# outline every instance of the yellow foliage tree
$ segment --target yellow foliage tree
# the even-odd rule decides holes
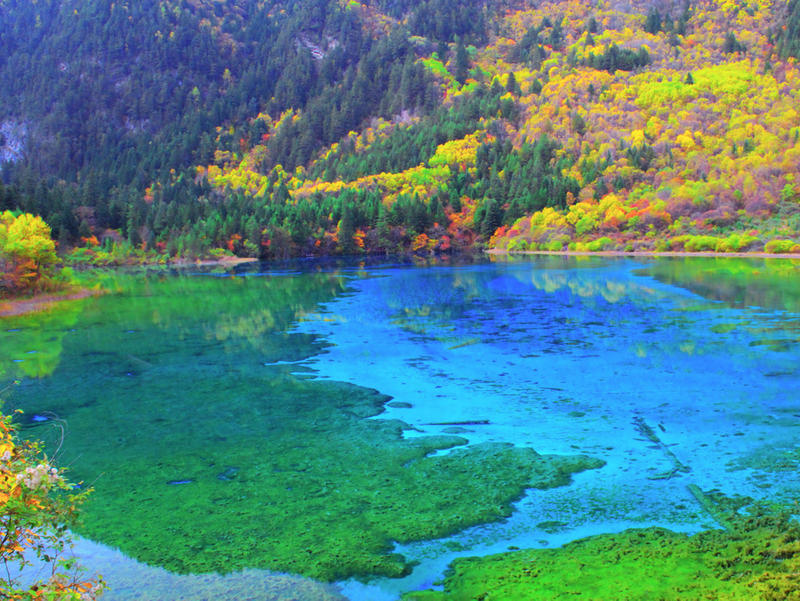
[[[53,274],[51,269],[58,261],[50,228],[40,217],[25,213],[17,215],[8,210],[0,214],[0,295],[4,292],[11,294],[38,289],[49,283],[49,279]]]

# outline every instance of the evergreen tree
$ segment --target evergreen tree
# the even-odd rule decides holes
[[[662,24],[662,18],[660,13],[655,7],[651,7],[650,11],[648,13],[645,24],[645,31],[651,34],[656,34],[661,30]]]
[[[520,90],[513,71],[508,74],[507,84],[506,82],[505,90],[513,95],[520,95]]]
[[[470,61],[469,56],[463,42],[462,38],[459,37],[456,41],[454,76],[459,83],[463,85],[468,77],[470,66]]]

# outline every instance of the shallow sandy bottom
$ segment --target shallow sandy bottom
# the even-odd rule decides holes
[[[58,303],[71,300],[78,300],[102,294],[102,291],[85,289],[77,292],[65,294],[43,294],[34,296],[29,298],[9,300],[0,302],[0,318],[5,317],[16,316],[48,310]]]

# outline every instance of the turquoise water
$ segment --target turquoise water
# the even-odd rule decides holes
[[[116,293],[82,302],[45,316],[4,321],[0,335],[0,373],[5,380],[20,379],[7,404],[25,410],[25,431],[49,441],[67,429],[59,460],[94,490],[77,550],[89,568],[103,572],[111,587],[107,599],[227,598],[396,600],[402,592],[433,586],[454,557],[557,545],[590,534],[653,524],[691,533],[717,525],[688,487],[790,504],[798,499],[800,380],[798,365],[800,298],[796,265],[791,262],[725,259],[545,258],[418,266],[403,264],[350,265],[296,264],[287,268],[251,267],[234,274],[193,272],[119,276]]]

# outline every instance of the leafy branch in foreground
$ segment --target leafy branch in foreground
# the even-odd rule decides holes
[[[0,415],[0,597],[13,601],[82,601],[96,599],[102,592],[104,584],[101,578],[80,579],[80,571],[74,560],[62,557],[72,541],[68,527],[75,521],[77,509],[89,491],[74,494],[72,486],[64,479],[62,470],[53,466],[38,444],[20,440],[10,416]],[[46,578],[30,583],[25,569],[41,565],[47,568]]]

